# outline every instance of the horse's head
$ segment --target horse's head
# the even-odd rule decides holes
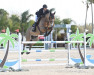
[[[50,15],[49,20],[51,25],[55,24],[54,23],[55,18],[55,14],[56,12],[54,11],[50,11]]]
[[[49,14],[48,12],[45,16],[45,19],[46,25],[51,27],[52,26],[53,26],[55,18],[54,14],[55,16],[55,12],[51,10],[50,9]]]

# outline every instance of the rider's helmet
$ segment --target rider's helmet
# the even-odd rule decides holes
[[[45,4],[44,3],[43,8],[47,8],[47,5]]]

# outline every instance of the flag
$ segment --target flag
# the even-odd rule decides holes
[[[14,30],[17,32],[19,32],[19,29]]]
[[[4,29],[1,31],[5,33],[5,29]]]

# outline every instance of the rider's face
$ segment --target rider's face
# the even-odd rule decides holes
[[[44,11],[48,10],[46,9],[48,8],[44,8]]]

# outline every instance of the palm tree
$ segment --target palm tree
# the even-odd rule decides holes
[[[86,1],[90,2],[91,6],[91,10],[92,18],[92,35],[93,33],[93,5],[92,5],[94,2],[94,0],[88,0]]]
[[[0,64],[1,69],[4,65],[6,61],[8,55],[9,47],[9,40],[14,48],[14,42],[15,42],[17,41],[13,38],[18,38],[18,35],[14,34],[9,35],[11,34],[10,33],[9,28],[7,28],[6,33],[2,33],[1,32],[0,37],[2,37],[2,40],[0,40],[0,44],[4,43],[3,44],[5,48],[7,43],[7,49],[4,57],[1,63]]]
[[[70,38],[73,38],[72,41],[83,41],[85,39],[81,38],[85,35],[83,33],[79,34],[79,29],[77,28],[76,34],[72,34],[71,33]],[[80,49],[80,47],[82,44],[81,42],[79,45],[78,43],[78,48],[81,59],[84,64],[84,59]],[[75,46],[75,43],[72,45]]]
[[[94,34],[92,34],[90,33],[85,36],[87,37],[91,37],[86,41],[88,42],[90,47],[91,47],[94,39]],[[92,32],[94,33],[94,31]]]
[[[28,9],[27,11],[23,12],[21,16],[21,22],[22,34],[22,39],[23,41],[24,32],[24,28],[26,24],[30,18],[30,17],[34,15],[30,14],[29,13]]]
[[[86,4],[86,12],[85,23],[85,27],[84,32],[86,28],[86,27],[87,15],[88,10],[89,6],[87,1]]]

